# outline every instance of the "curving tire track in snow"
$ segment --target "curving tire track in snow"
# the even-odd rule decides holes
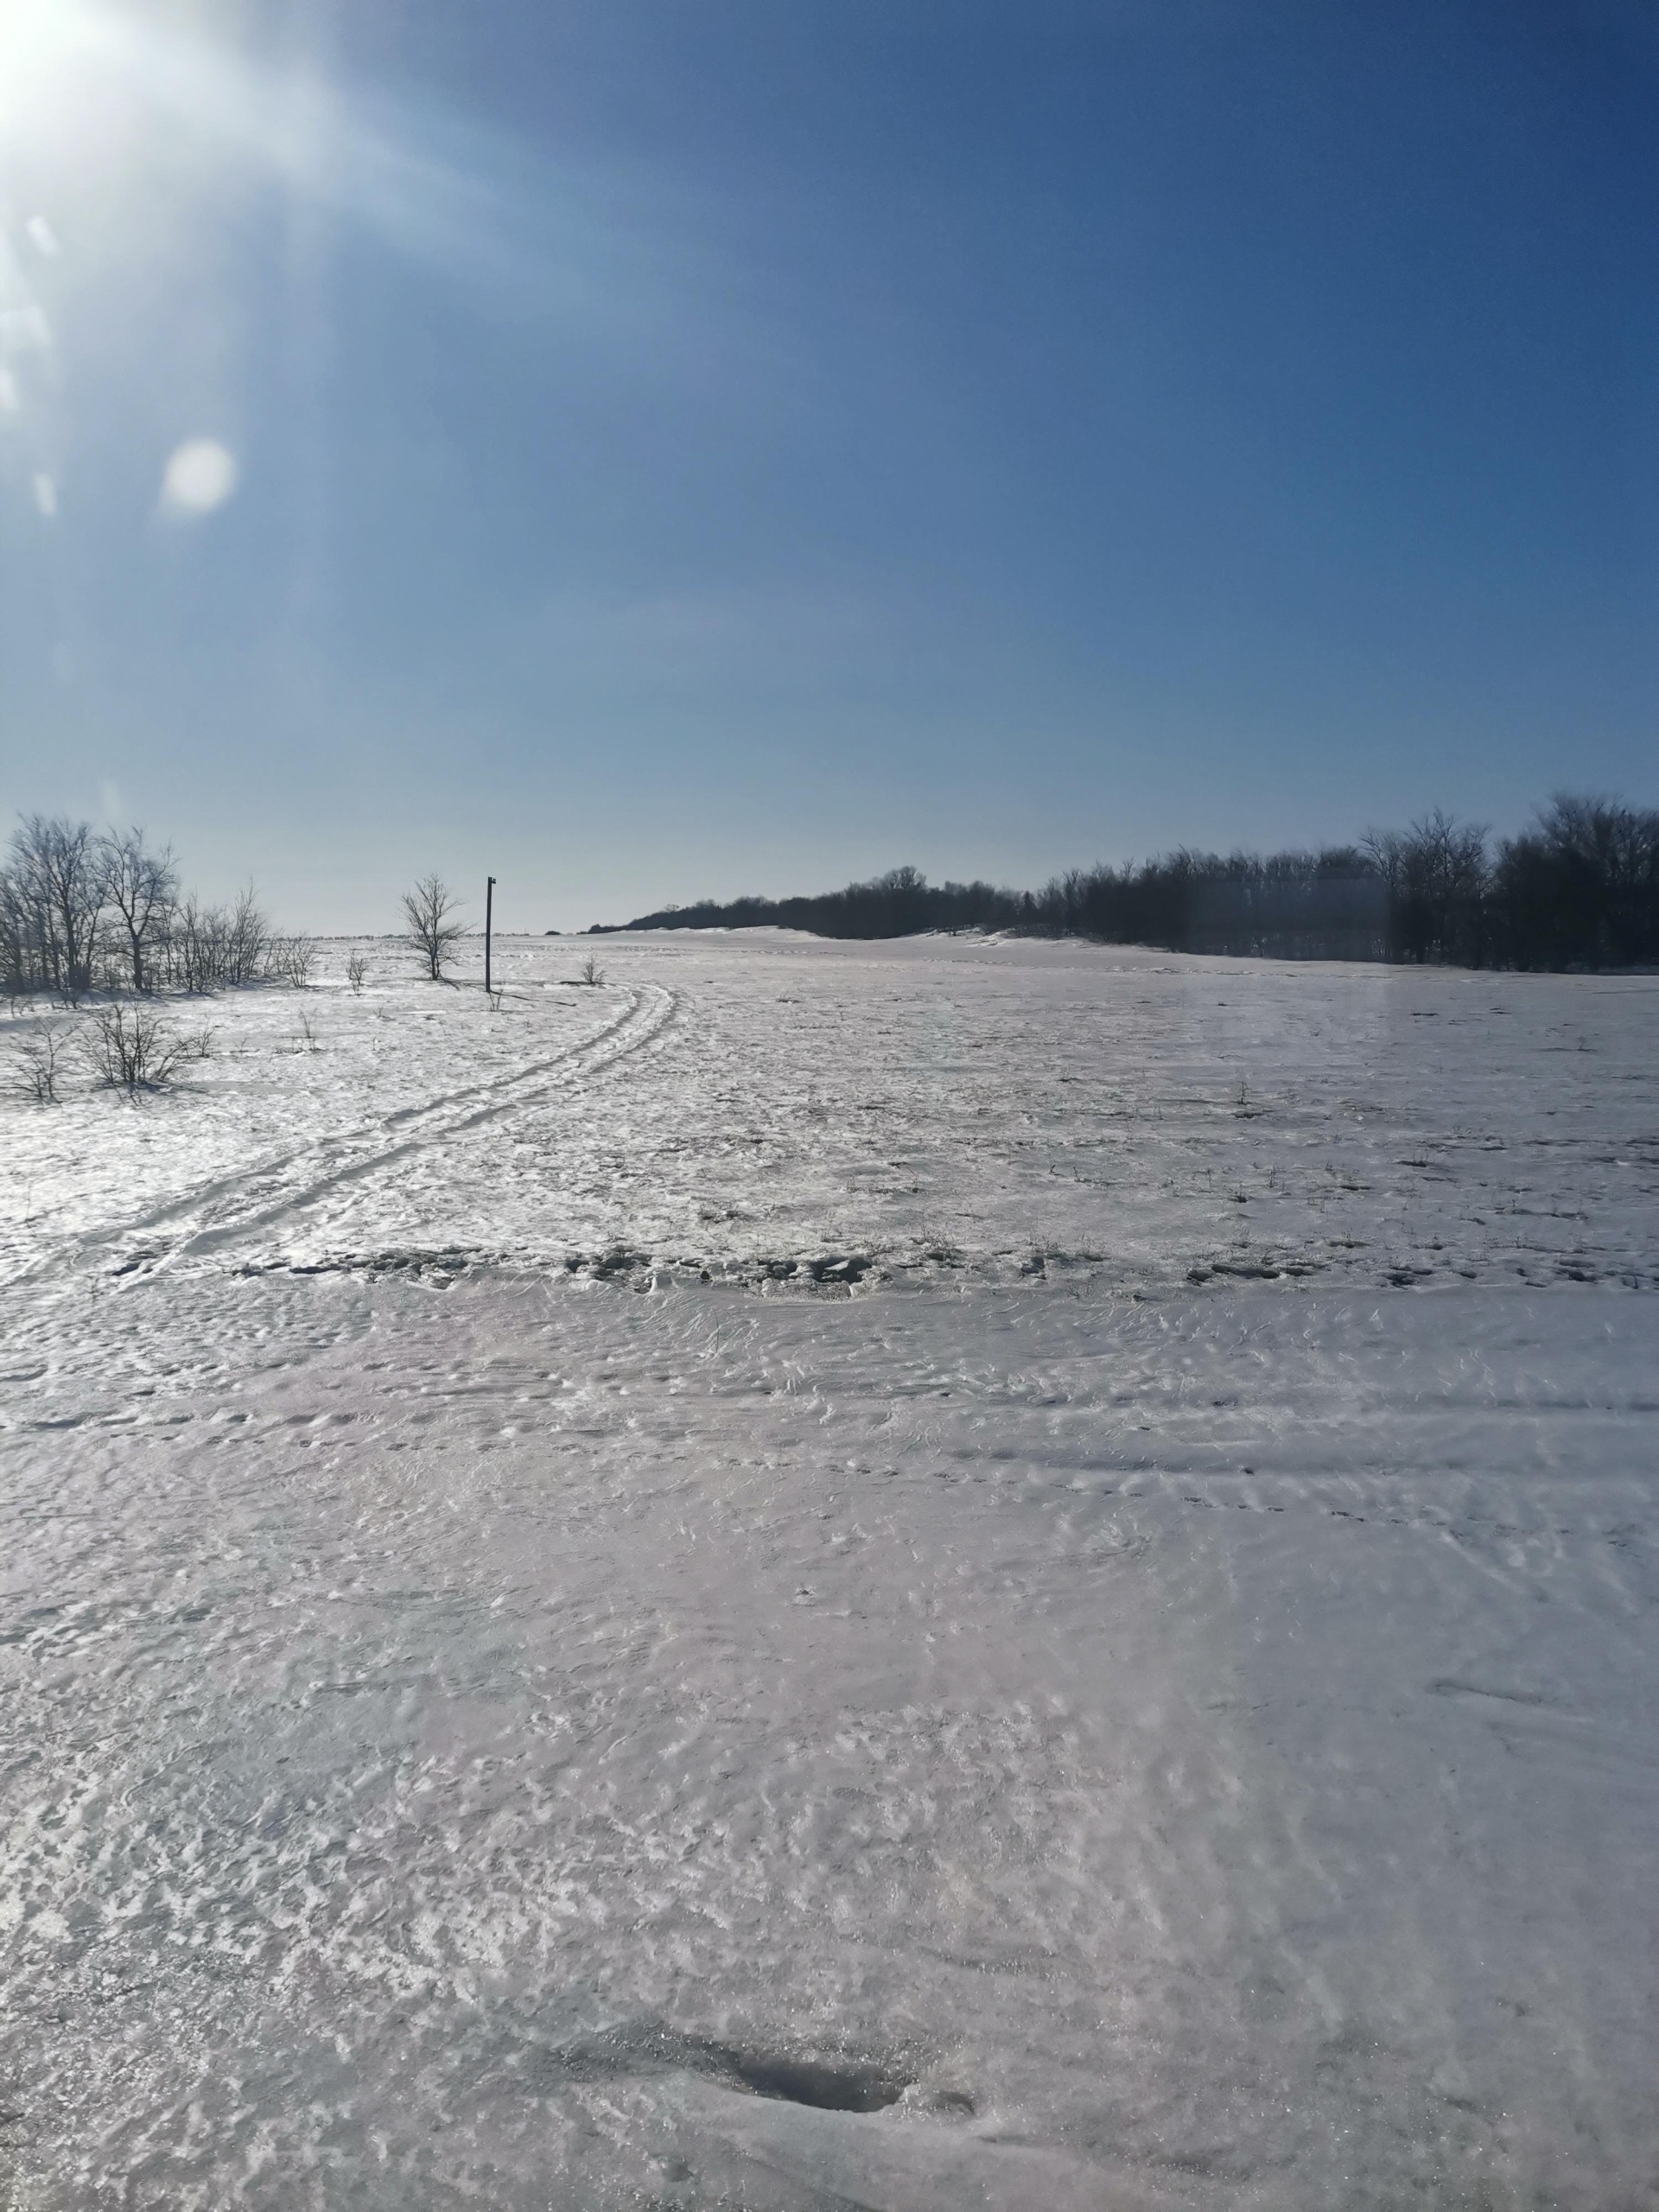
[[[189,1215],[216,1198],[245,1190],[255,1179],[279,1174],[285,1167],[366,1141],[464,1102],[518,1089],[602,1044],[626,1024],[638,1009],[640,994],[629,991],[626,1004],[591,1036],[566,1046],[550,1057],[485,1083],[461,1086],[326,1139],[261,1160],[230,1176],[220,1177],[126,1224],[84,1240],[89,1245],[109,1241],[131,1231],[159,1227]]]
[[[411,1118],[435,1115],[439,1107],[485,1095],[486,1102],[461,1115],[453,1114],[392,1143],[348,1160],[326,1173],[198,1228],[176,1247],[183,1254],[199,1255],[305,1210],[337,1190],[374,1175],[423,1150],[543,1102],[576,1084],[588,1082],[633,1054],[660,1033],[677,1010],[677,995],[662,986],[647,986],[630,995],[630,1003],[613,1024],[553,1060],[419,1108],[404,1109],[392,1119],[405,1126]],[[551,1077],[533,1088],[526,1087],[537,1075]]]
[[[597,1077],[645,1046],[666,1027],[680,1006],[679,995],[664,987],[648,985],[628,991],[623,1007],[595,1031],[546,1058],[485,1082],[458,1087],[330,1137],[257,1160],[233,1175],[220,1176],[131,1219],[80,1236],[73,1247],[74,1259],[87,1260],[149,1232],[176,1227],[181,1232],[169,1245],[173,1254],[201,1254],[308,1207],[334,1191],[372,1176],[419,1152]],[[61,1270],[59,1257],[19,1278]]]

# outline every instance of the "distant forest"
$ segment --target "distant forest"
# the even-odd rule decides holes
[[[1372,832],[1355,845],[1268,855],[1177,851],[1139,863],[1071,871],[1033,893],[977,882],[931,885],[912,867],[824,894],[774,899],[760,895],[673,907],[590,931],[785,926],[836,938],[878,939],[928,931],[1001,931],[1145,945],[1180,951],[1302,959],[1351,959],[1548,969],[1659,964],[1659,812],[1602,798],[1561,794],[1519,836],[1494,842],[1484,830],[1435,811],[1401,831]]]

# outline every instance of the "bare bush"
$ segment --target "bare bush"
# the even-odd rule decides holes
[[[264,969],[265,957],[271,938],[269,925],[259,906],[251,884],[241,893],[229,914],[226,939],[226,984],[234,988],[259,980]]]
[[[99,1010],[85,1034],[85,1046],[96,1080],[105,1087],[124,1089],[130,1094],[141,1089],[156,1089],[168,1082],[186,1054],[186,1047],[160,1015],[143,1007],[115,1006]]]
[[[203,907],[194,893],[184,901],[178,912],[170,950],[172,954],[170,981],[188,995],[204,995],[218,988],[224,969],[219,941],[222,935],[222,910]]]
[[[302,989],[309,986],[317,956],[316,940],[306,935],[272,936],[266,959],[266,973],[270,979],[293,988]]]
[[[455,918],[458,911],[453,894],[435,873],[423,879],[402,896],[401,904],[405,923],[404,935],[426,960],[430,980],[442,980],[445,963],[450,958],[454,943],[464,932],[463,925]]]
[[[265,978],[275,939],[251,887],[247,887],[232,906],[204,906],[194,893],[181,904],[173,917],[168,944],[168,981],[189,995],[200,995],[250,985]]]
[[[362,995],[367,975],[366,957],[360,952],[354,951],[348,957],[346,967],[346,972],[348,986],[354,995]]]
[[[599,966],[594,957],[590,955],[586,959],[577,978],[578,982],[584,987],[594,988],[601,987],[605,981],[604,972]]]
[[[57,1102],[57,1084],[67,1034],[61,1025],[48,1020],[39,1023],[32,1031],[12,1039],[10,1047],[16,1083],[26,1096],[41,1104]]]

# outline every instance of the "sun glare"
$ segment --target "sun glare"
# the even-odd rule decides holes
[[[173,451],[164,471],[161,499],[163,512],[183,518],[207,514],[225,503],[235,489],[238,475],[236,460],[223,444],[209,437],[188,441]]]
[[[94,41],[95,22],[81,0],[0,0],[0,137],[9,143],[22,135],[35,136],[50,118],[55,126],[74,60]]]

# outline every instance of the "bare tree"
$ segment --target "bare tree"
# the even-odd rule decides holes
[[[458,911],[453,894],[435,873],[423,879],[402,896],[401,905],[405,921],[404,935],[426,960],[430,980],[442,980],[444,965],[457,939],[464,933],[461,923],[454,918]]]
[[[1528,830],[1503,842],[1495,874],[1495,901],[1507,957],[1522,968],[1650,964],[1659,958],[1659,810],[1640,810],[1609,798],[1559,792]]]
[[[353,995],[360,995],[364,988],[367,974],[367,963],[365,957],[359,951],[353,951],[346,960],[346,970],[348,985]]]
[[[14,997],[30,992],[41,980],[35,956],[35,944],[26,901],[10,868],[0,868],[0,988]]]
[[[99,855],[103,868],[108,899],[118,914],[126,940],[133,992],[143,994],[156,987],[149,955],[157,938],[165,935],[178,898],[178,868],[170,846],[152,853],[147,847],[143,830],[136,826],[124,831],[108,833],[99,841]]]
[[[89,825],[35,815],[23,819],[13,835],[8,877],[41,981],[70,1003],[91,988],[99,924],[106,900],[107,887],[102,854]]]
[[[1438,808],[1413,823],[1406,831],[1370,831],[1362,848],[1386,886],[1389,902],[1389,957],[1415,962],[1478,963],[1484,952],[1484,900],[1490,879],[1484,827],[1462,823]]]

